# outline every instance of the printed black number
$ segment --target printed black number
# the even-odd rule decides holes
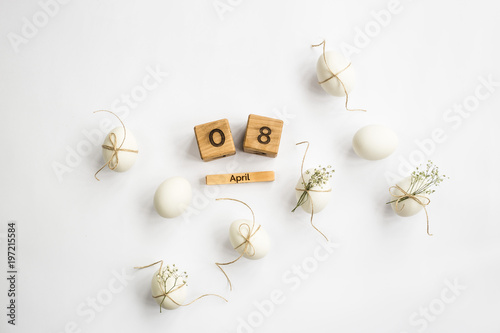
[[[272,132],[270,128],[266,126],[259,128],[259,132],[261,133],[257,138],[258,142],[262,144],[269,144],[269,143],[271,140],[270,135]],[[265,140],[261,139],[264,138],[265,138]]]
[[[225,142],[225,136],[222,130],[218,129],[213,129],[209,134],[209,140],[211,144],[215,147],[219,147],[223,145]],[[220,134],[220,142],[218,143],[215,142],[213,137],[215,132]]]

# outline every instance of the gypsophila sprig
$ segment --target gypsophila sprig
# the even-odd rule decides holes
[[[166,295],[171,292],[174,288],[178,288],[177,281],[182,278],[182,285],[187,285],[187,280],[188,276],[186,272],[179,273],[178,268],[173,264],[172,266],[168,265],[165,269],[160,269],[157,275],[157,280],[159,284],[164,296],[162,301],[160,304],[160,313],[161,311],[163,302],[164,302],[167,296]],[[171,287],[167,289],[167,284],[170,279],[174,279],[173,283]]]
[[[302,185],[303,185],[305,189],[299,198],[295,207],[292,211],[293,212],[300,206],[305,203],[307,199],[308,193],[307,191],[311,189],[316,186],[321,187],[328,184],[335,171],[330,164],[329,166],[323,167],[320,165],[314,169],[312,173],[308,170],[304,173],[310,176],[307,184],[302,181]]]
[[[411,177],[410,185],[407,191],[410,194],[414,196],[425,194],[429,195],[435,192],[435,189],[432,187],[437,187],[442,183],[444,179],[450,179],[445,175],[439,175],[439,169],[433,162],[429,160],[425,167],[421,165],[412,172]],[[405,200],[409,198],[407,197],[400,199],[396,199],[388,202],[385,204],[389,204],[398,201],[400,202]]]

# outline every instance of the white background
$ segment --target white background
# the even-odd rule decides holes
[[[478,77],[500,82],[498,1],[459,1],[401,0],[385,27],[376,22],[372,13],[388,9],[389,1],[113,1],[73,1],[58,6],[57,12],[44,23],[41,5],[36,1],[0,1],[0,127],[2,159],[0,178],[1,268],[6,272],[6,225],[10,219],[18,222],[18,269],[17,326],[6,325],[7,283],[1,278],[1,332],[236,332],[242,320],[253,325],[239,332],[500,332],[500,227],[494,207],[498,206],[498,131],[500,91],[498,84],[488,98],[474,98],[476,89],[487,92]],[[428,208],[433,237],[426,236],[424,212],[410,218],[398,218],[385,203],[392,177],[403,177],[408,160],[431,159],[451,178],[438,188]],[[339,247],[315,268],[315,252],[325,240],[313,230],[304,211],[291,212],[304,147],[294,144],[305,139],[312,143],[305,167],[331,163],[335,169],[331,204],[314,218],[316,223]],[[106,117],[115,127],[119,124],[111,115],[91,113],[99,109],[126,111],[125,124],[138,140],[140,152],[135,166],[128,173],[100,172],[100,183],[92,177],[102,163],[100,144],[89,144],[84,133],[97,130]],[[253,207],[258,220],[272,237],[272,250],[262,261],[241,260],[226,269],[234,284],[233,293],[214,262],[229,261],[237,256],[230,246],[227,231],[232,220],[251,217],[245,207],[235,202],[214,202],[217,196],[242,199]],[[368,112],[347,112],[342,99],[329,96],[316,84],[315,65],[321,50],[309,47],[325,38],[329,49],[356,47],[351,57],[359,82],[351,96],[351,107],[367,108]],[[189,272],[189,301],[204,293],[217,293],[229,298],[229,303],[208,297],[181,309],[161,313],[150,295],[150,281],[155,269],[136,271],[132,268],[162,259]],[[240,147],[249,113],[285,119],[279,156],[275,159],[244,153]],[[351,137],[361,126],[380,122],[394,128],[400,139],[399,150],[383,161],[360,160],[351,149]],[[200,161],[193,131],[195,125],[228,117],[237,147],[237,155],[210,162]],[[156,187],[166,178],[179,175],[190,180],[195,196],[190,215],[167,221],[155,213],[152,203]],[[239,171],[276,170],[276,182],[209,187],[202,184],[205,174],[224,173],[229,167]],[[150,67],[169,74],[134,107],[127,107],[122,97],[138,90]],[[262,316],[254,302],[267,304],[272,292],[283,292],[284,301]],[[40,26],[19,45],[12,45],[13,33],[20,37],[34,15]],[[109,286],[116,273],[131,276],[122,291],[110,295]],[[461,117],[449,109],[467,102],[479,102]],[[293,266],[305,263],[310,272],[303,280],[292,273]],[[68,167],[68,151],[91,147]],[[436,144],[427,141],[439,127],[447,138]],[[87,303],[96,298],[106,303],[94,311]],[[457,283],[467,289],[453,293],[446,283]],[[421,319],[420,310],[431,307],[429,319]],[[364,42],[359,30],[372,29]],[[54,168],[63,164],[68,172],[58,174]],[[417,142],[426,141],[425,156]]]

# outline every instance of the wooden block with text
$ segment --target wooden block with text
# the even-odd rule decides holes
[[[203,161],[210,161],[216,159],[236,154],[235,146],[227,118],[219,120],[200,125],[195,126],[194,130],[200,154]]]
[[[278,119],[270,118],[251,114],[248,118],[247,127],[243,145],[243,149],[245,152],[259,154],[271,157],[276,157],[278,153],[282,131],[283,125],[283,121]]]
[[[275,175],[274,171],[263,171],[259,172],[238,173],[230,174],[226,174],[206,175],[206,184],[209,185],[232,184],[244,183],[265,182],[270,182],[275,180]]]

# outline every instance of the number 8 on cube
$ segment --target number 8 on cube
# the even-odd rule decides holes
[[[219,120],[200,125],[195,126],[194,130],[200,154],[203,161],[210,161],[216,159],[236,154],[235,146],[227,118]]]
[[[248,118],[247,127],[243,145],[243,149],[245,152],[259,154],[271,157],[276,157],[278,153],[280,142],[283,125],[283,121],[281,120],[251,114]]]

